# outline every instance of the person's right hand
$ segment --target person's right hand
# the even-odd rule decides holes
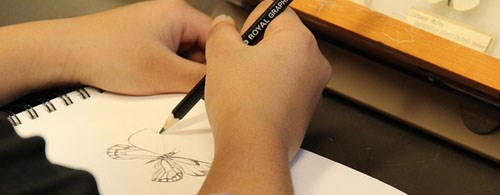
[[[289,173],[288,161],[293,158],[301,143],[306,130],[319,101],[323,90],[331,74],[331,66],[321,53],[314,37],[292,10],[287,9],[270,23],[262,41],[253,47],[245,45],[235,27],[233,20],[224,16],[220,16],[214,20],[207,43],[206,50],[207,67],[205,95],[207,114],[213,130],[215,145],[215,155],[213,167],[201,192],[228,192],[238,194],[246,190],[232,187],[244,183],[248,191],[256,181],[255,187],[262,188],[269,181],[275,185],[275,181]],[[271,2],[267,1],[260,4],[247,20],[243,28],[246,29]],[[214,178],[225,181],[211,182]],[[256,174],[256,178],[251,179],[251,174]],[[268,180],[274,176],[275,180]]]

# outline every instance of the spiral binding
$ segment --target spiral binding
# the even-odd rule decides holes
[[[90,93],[82,85],[77,87],[69,87],[61,89],[62,88],[53,89],[46,91],[29,95],[18,100],[0,109],[0,116],[6,117],[9,122],[14,126],[18,126],[22,124],[21,120],[17,115],[24,112],[28,113],[31,120],[34,120],[40,117],[37,111],[34,107],[42,104],[45,108],[46,112],[51,113],[57,111],[57,107],[50,101],[56,98],[60,98],[63,102],[65,106],[69,106],[75,103],[73,100],[68,94],[72,92],[76,91],[83,100],[87,99],[91,97]],[[103,92],[100,89],[99,92]]]

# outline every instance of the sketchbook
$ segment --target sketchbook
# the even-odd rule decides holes
[[[209,170],[213,156],[213,140],[203,102],[199,102],[185,118],[174,126],[175,131],[161,136],[157,132],[172,109],[182,98],[184,94],[170,94],[150,96],[127,96],[110,93],[87,87],[83,89],[73,91],[34,107],[28,107],[26,111],[10,116],[11,121],[23,122],[14,127],[21,137],[40,136],[45,139],[47,158],[53,163],[73,168],[89,171],[96,179],[100,193],[105,194],[153,194],[158,192],[176,194],[196,194],[203,182]],[[400,190],[357,171],[308,151],[301,149],[291,163],[291,168],[295,193],[304,195],[321,194],[403,194]]]

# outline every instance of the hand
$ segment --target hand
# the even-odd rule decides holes
[[[256,194],[260,191],[272,194],[288,193],[291,188],[290,176],[288,164],[299,148],[306,130],[319,101],[323,90],[331,75],[331,66],[319,50],[314,36],[301,22],[292,10],[288,9],[270,23],[262,41],[254,46],[248,46],[242,43],[241,36],[235,29],[233,20],[222,15],[216,18],[211,29],[207,45],[207,70],[205,94],[206,107],[210,123],[213,129],[215,144],[215,155],[212,168],[202,189],[202,193],[227,192],[238,194],[248,192]],[[269,5],[271,1],[265,1],[258,6],[250,16],[242,29],[246,29]]]
[[[315,39],[311,32],[304,26],[293,12],[288,9],[270,24],[261,42],[255,46],[248,46],[242,43],[240,34],[236,31],[232,20],[218,17],[210,33],[210,37],[207,46],[207,72],[205,97],[207,110],[210,122],[214,130],[214,136],[219,141],[229,141],[235,139],[246,139],[251,134],[268,139],[276,139],[289,150],[289,157],[293,157],[301,142],[304,133],[320,99],[322,91],[331,76],[331,66],[319,50]],[[244,26],[249,26],[248,22],[256,19],[257,14],[252,14]],[[242,124],[254,129],[242,129]],[[250,137],[250,142],[255,137]]]
[[[74,22],[78,25],[76,32],[71,35],[70,42],[74,44],[74,51],[69,55],[70,63],[78,62],[75,70],[76,80],[88,85],[98,86],[109,91],[138,95],[172,92],[187,92],[200,80],[205,73],[204,58],[204,49],[211,22],[210,18],[190,6],[184,0],[170,0],[168,1],[151,1],[138,3],[98,14],[75,18]]]
[[[0,77],[5,78],[11,83],[0,86],[0,106],[20,96],[33,91],[58,85],[79,83],[98,87],[108,91],[136,95],[143,95],[173,92],[187,92],[198,82],[205,73],[204,56],[204,50],[211,22],[209,17],[194,9],[182,0],[158,0],[137,3],[108,11],[91,15],[72,18],[25,23],[0,28]]]

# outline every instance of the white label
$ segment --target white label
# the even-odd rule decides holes
[[[483,33],[479,32],[479,31],[461,24],[448,18],[419,10],[412,8],[406,18],[405,22],[418,28],[436,35],[449,40],[470,48],[483,53],[487,53],[491,47],[494,41],[494,37],[490,35]]]

